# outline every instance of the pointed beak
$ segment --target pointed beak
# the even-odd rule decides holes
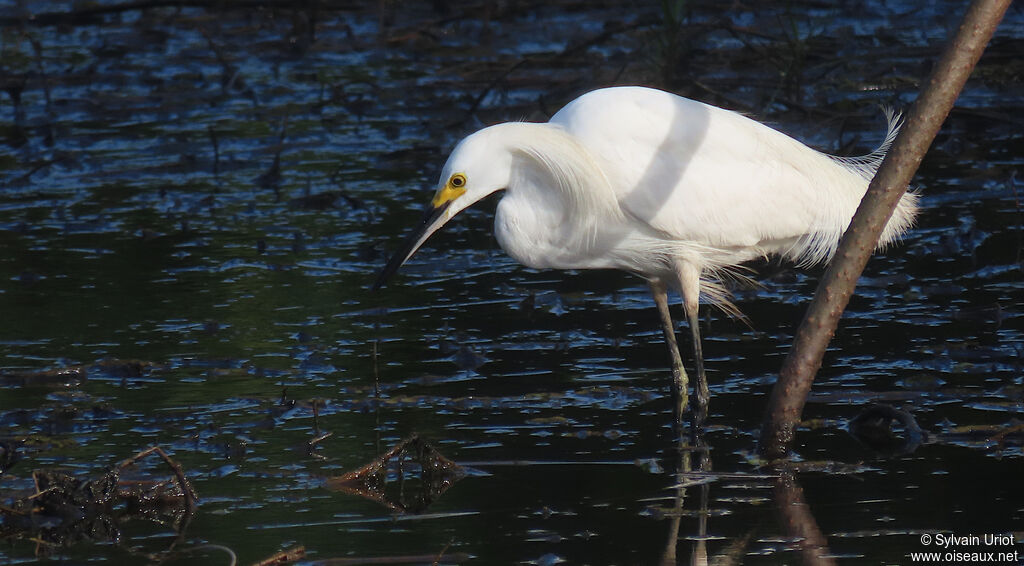
[[[390,277],[395,274],[398,270],[420,247],[429,237],[449,220],[447,213],[452,201],[448,200],[436,206],[432,202],[427,205],[422,219],[416,227],[403,243],[401,247],[395,252],[380,273],[371,289],[375,291],[385,284]]]

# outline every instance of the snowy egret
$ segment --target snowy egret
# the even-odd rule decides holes
[[[708,397],[698,321],[699,298],[741,317],[722,282],[732,276],[744,277],[737,269],[743,262],[775,254],[808,266],[831,258],[883,156],[897,133],[899,118],[890,115],[888,132],[882,144],[870,154],[854,158],[830,156],[740,114],[650,88],[616,87],[592,91],[570,102],[546,123],[505,122],[474,132],[457,145],[444,165],[438,186],[421,222],[384,268],[373,288],[381,286],[433,233],[467,207],[498,190],[505,190],[496,210],[495,235],[501,247],[516,260],[532,268],[582,269],[609,268],[630,271],[647,279],[657,307],[672,360],[675,384],[684,387],[685,375],[665,294],[669,286],[679,291],[692,336],[697,379],[695,387],[697,414],[706,414]],[[917,208],[915,194],[904,195],[883,233],[880,246],[895,240],[912,224]]]

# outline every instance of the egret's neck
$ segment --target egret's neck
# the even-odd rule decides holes
[[[565,213],[577,217],[569,220],[582,220],[599,212],[619,211],[619,205],[604,173],[588,150],[560,126],[548,123],[512,123],[509,149],[513,156],[509,191],[527,190],[546,194],[554,205],[562,207]]]
[[[575,138],[556,125],[544,123],[514,123],[501,125],[501,132],[511,156],[509,182],[506,194],[499,205],[496,220],[496,234],[502,247],[511,255],[523,263],[536,267],[589,267],[589,263],[578,263],[594,254],[595,248],[603,245],[598,236],[610,233],[609,227],[621,221],[622,211],[604,173],[590,154]]]

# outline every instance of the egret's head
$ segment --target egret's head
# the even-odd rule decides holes
[[[373,288],[378,288],[408,260],[430,236],[460,212],[485,197],[508,186],[510,176],[511,156],[506,143],[502,143],[502,124],[483,129],[462,140],[452,152],[442,171],[436,192],[426,208],[422,219],[400,248],[396,251],[380,274]]]

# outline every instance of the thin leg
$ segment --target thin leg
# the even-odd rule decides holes
[[[678,462],[676,471],[678,484],[674,500],[674,509],[670,517],[668,539],[662,557],[662,566],[673,566],[677,564],[677,548],[682,517],[682,512],[686,491],[683,481],[682,474],[690,471],[690,460],[691,456],[683,430],[683,422],[682,418],[688,403],[688,377],[683,365],[670,312],[665,281],[656,278],[649,281],[650,288],[661,320],[664,337],[669,350],[672,367],[672,381],[674,428]]]
[[[682,415],[688,403],[688,378],[683,365],[679,351],[675,332],[669,309],[666,284],[659,279],[653,279],[648,282],[661,319],[663,334],[668,347],[672,366],[674,409],[675,422],[678,427],[682,422]],[[682,433],[678,429],[677,433]]]
[[[704,367],[698,315],[700,281],[698,268],[688,263],[679,262],[676,266],[677,273],[680,279],[684,308],[691,331],[697,375],[697,381],[695,385],[695,422],[701,424],[707,417],[710,393]]]
[[[697,374],[697,381],[695,385],[695,410],[697,417],[696,422],[700,423],[704,421],[708,413],[709,397],[710,397],[707,378],[704,367],[700,332],[699,328],[698,305],[690,305],[688,300],[685,305],[686,313],[692,336]]]

